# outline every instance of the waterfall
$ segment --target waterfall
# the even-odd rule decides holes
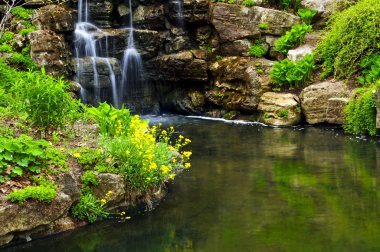
[[[179,27],[184,28],[184,23],[183,6],[183,0],[174,0],[173,3],[175,7],[176,16],[175,14],[177,24]]]
[[[134,38],[134,33],[131,0],[128,1],[130,13],[129,14],[128,41],[121,63],[121,73],[116,73],[114,67],[110,60],[108,50],[109,49],[107,32],[102,30],[90,22],[90,16],[89,12],[90,6],[89,0],[78,0],[78,21],[76,24],[74,33],[75,39],[76,73],[76,79],[82,87],[80,93],[83,101],[96,104],[102,100],[101,97],[108,90],[112,91],[112,102],[113,106],[120,108],[122,104],[127,103],[131,100],[137,100],[143,94],[142,79],[143,70],[141,56],[135,47]],[[105,42],[101,43],[100,38],[105,38]]]

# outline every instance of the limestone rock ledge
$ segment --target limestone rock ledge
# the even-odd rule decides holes
[[[79,199],[81,190],[80,175],[80,170],[71,170],[62,174],[58,180],[59,191],[57,197],[50,203],[46,203],[33,200],[27,201],[22,205],[7,201],[5,197],[0,194],[0,221],[1,225],[0,232],[0,247],[14,243],[27,242],[33,239],[59,233],[65,231],[74,229],[80,226],[86,225],[86,221],[80,221],[73,218],[70,213],[70,209]],[[152,209],[154,204],[160,200],[166,195],[165,184],[162,184],[145,192],[130,188],[125,181],[123,176],[119,174],[101,173],[96,175],[100,185],[92,190],[96,198],[103,198],[108,191],[113,191],[107,204],[107,211],[117,214],[119,210],[127,211],[131,211],[135,208],[145,206],[148,210]]]

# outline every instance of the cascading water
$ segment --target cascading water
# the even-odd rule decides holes
[[[134,31],[132,19],[132,7],[131,0],[128,1],[130,13],[129,16],[128,41],[121,64],[121,73],[114,70],[117,59],[113,59],[113,65],[109,57],[107,32],[102,30],[90,22],[89,10],[90,6],[89,0],[79,0],[78,5],[78,21],[75,28],[75,51],[77,64],[76,65],[76,79],[81,85],[81,97],[84,102],[89,102],[95,104],[103,100],[102,95],[103,93],[107,94],[107,90],[112,89],[112,103],[115,107],[120,108],[121,104],[128,103],[129,100],[135,100],[143,95],[142,80],[142,61],[140,55],[135,47],[133,35]]]
[[[184,28],[184,23],[183,6],[183,0],[174,0],[173,3],[175,7],[175,11],[176,15],[175,15],[178,27]]]

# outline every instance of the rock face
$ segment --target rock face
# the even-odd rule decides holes
[[[231,4],[214,3],[211,7],[211,15],[210,20],[219,34],[222,43],[227,42],[231,42],[242,39],[249,38],[251,39],[260,37],[260,35],[267,34],[280,36],[290,29],[293,25],[301,22],[300,18],[289,13],[271,9],[268,9],[256,6],[252,7],[246,7],[241,5]],[[268,29],[264,30],[259,28],[259,23],[265,23],[269,24]]]
[[[74,19],[72,10],[61,6],[55,5],[48,5],[35,10],[32,17],[33,23],[39,30],[49,30],[57,32],[66,32],[73,31],[74,27]]]
[[[346,90],[343,82],[339,81],[327,81],[311,85],[305,88],[300,94],[302,110],[306,118],[306,121],[310,124],[314,124],[328,122],[327,111],[329,104],[329,99],[334,98],[348,98],[348,94]],[[333,114],[342,116],[344,112],[340,111],[341,112],[334,111]],[[342,120],[336,118],[332,120],[330,116],[330,120],[338,122]],[[337,101],[335,100],[331,100],[331,105]],[[330,111],[333,109],[331,107]]]
[[[206,97],[209,102],[222,108],[228,110],[235,110],[247,112],[252,112],[256,111],[261,95],[270,88],[268,87],[269,81],[268,76],[264,74],[268,71],[272,64],[270,61],[262,59],[255,59],[239,57],[227,57],[216,62],[210,66],[211,73],[215,81],[213,86],[206,93]]]
[[[344,109],[347,104],[349,100],[349,98],[331,98],[329,99],[328,100],[328,106],[326,112],[326,122],[332,124],[337,124],[342,125],[344,121]]]
[[[46,30],[37,30],[29,34],[29,38],[31,47],[31,56],[34,62],[40,67],[44,66],[47,73],[51,74],[56,77],[61,75],[70,76],[71,74],[71,57],[70,52],[66,43],[63,35],[56,34],[54,31]]]
[[[266,92],[261,96],[259,106],[258,104],[258,109],[261,113],[261,121],[266,124],[281,126],[294,125],[300,122],[301,118],[301,113],[299,105],[299,99],[295,95],[286,93],[282,93]]]
[[[309,8],[313,10],[318,10],[317,14],[316,19],[318,19],[317,26],[323,26],[328,19],[334,12],[335,11],[342,10],[340,9],[344,7],[345,0],[317,0],[319,1],[311,0],[302,0],[300,3],[300,7],[303,8]]]

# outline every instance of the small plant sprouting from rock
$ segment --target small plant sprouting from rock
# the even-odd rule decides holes
[[[269,24],[267,23],[261,23],[258,25],[259,29],[264,30],[268,30],[269,28]]]
[[[244,6],[248,7],[252,7],[252,6],[256,5],[255,1],[251,0],[244,0],[241,4]]]
[[[267,53],[267,49],[264,47],[261,41],[256,41],[254,45],[250,46],[249,51],[249,56],[256,57],[262,57]]]
[[[287,109],[284,109],[280,110],[276,113],[278,117],[283,118],[288,118],[289,112]]]
[[[309,8],[302,9],[300,8],[297,13],[299,13],[298,14],[306,25],[310,25],[314,16],[316,15],[317,11]]]
[[[294,25],[291,29],[291,31],[286,32],[286,34],[278,39],[275,44],[275,50],[283,54],[287,54],[288,51],[298,45],[303,43],[306,34],[312,31],[312,27],[311,25],[303,24],[297,24],[299,25]]]

